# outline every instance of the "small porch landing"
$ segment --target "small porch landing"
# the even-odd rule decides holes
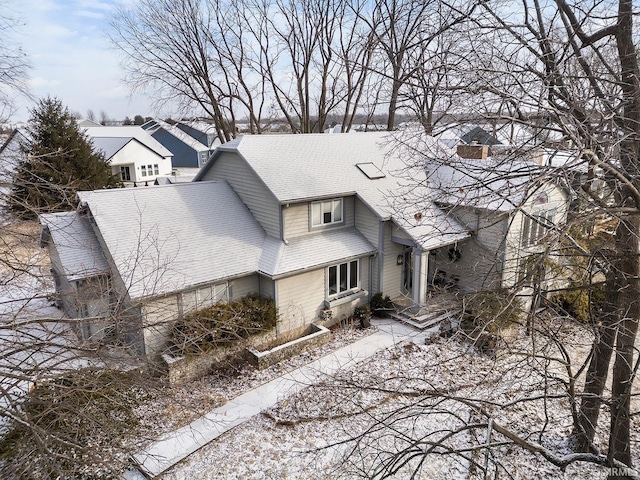
[[[426,300],[426,304],[421,306],[416,306],[411,299],[404,296],[396,297],[393,301],[395,307],[395,311],[388,314],[391,318],[421,330],[424,330],[438,326],[445,322],[449,322],[450,328],[458,325],[462,311],[462,304],[456,293],[450,292],[430,292]]]

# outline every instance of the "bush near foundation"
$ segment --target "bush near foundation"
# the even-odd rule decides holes
[[[194,355],[208,352],[221,345],[227,345],[231,343],[269,330],[275,327],[277,320],[277,310],[273,300],[255,295],[249,295],[238,300],[226,303],[220,303],[188,314],[176,322],[172,328],[169,351],[174,355]]]

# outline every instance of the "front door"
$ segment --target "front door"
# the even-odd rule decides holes
[[[413,266],[414,262],[413,253],[413,249],[410,247],[405,247],[403,254],[402,289],[403,294],[412,295],[413,273]]]

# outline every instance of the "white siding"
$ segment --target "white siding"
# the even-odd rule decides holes
[[[119,173],[119,166],[124,165],[131,165],[131,181],[139,182],[154,181],[157,176],[168,176],[172,174],[171,157],[163,157],[144,146],[138,142],[132,140],[111,158],[110,163],[113,171]],[[141,176],[141,166],[153,165],[157,164],[159,169],[159,175],[152,172],[151,176],[148,172],[146,176]]]
[[[280,206],[277,200],[249,167],[245,161],[235,154],[223,151],[201,180],[225,179],[249,209],[256,219],[269,235],[280,238]]]
[[[522,260],[533,254],[544,251],[546,244],[541,242],[540,244],[524,247],[522,241],[524,220],[527,215],[535,215],[550,211],[554,212],[553,221],[557,225],[566,223],[568,204],[567,194],[555,184],[549,183],[532,193],[521,209],[512,215],[506,239],[505,250],[505,265],[503,275],[503,286],[513,286],[518,278],[518,274],[522,267]],[[534,200],[544,193],[549,200],[543,204],[539,204]]]

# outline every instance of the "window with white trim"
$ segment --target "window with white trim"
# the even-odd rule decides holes
[[[199,307],[201,308],[210,306],[220,302],[225,303],[229,301],[229,291],[228,284],[226,282],[199,288],[197,289],[198,303]]]
[[[524,216],[523,220],[522,235],[522,245],[526,247],[535,245],[543,238],[553,225],[554,211],[544,211]]]
[[[158,164],[154,164],[154,175],[159,175],[159,166]]]
[[[343,263],[336,265],[329,266],[327,270],[327,293],[329,299],[334,298],[353,291],[359,290],[360,281],[359,276],[359,260],[354,260],[352,261]]]
[[[343,201],[342,198],[336,199],[314,202],[311,203],[311,227],[317,227],[334,224],[342,223],[343,219]]]
[[[141,176],[143,177],[147,176],[147,172],[146,167],[147,166],[143,165],[141,167]]]

